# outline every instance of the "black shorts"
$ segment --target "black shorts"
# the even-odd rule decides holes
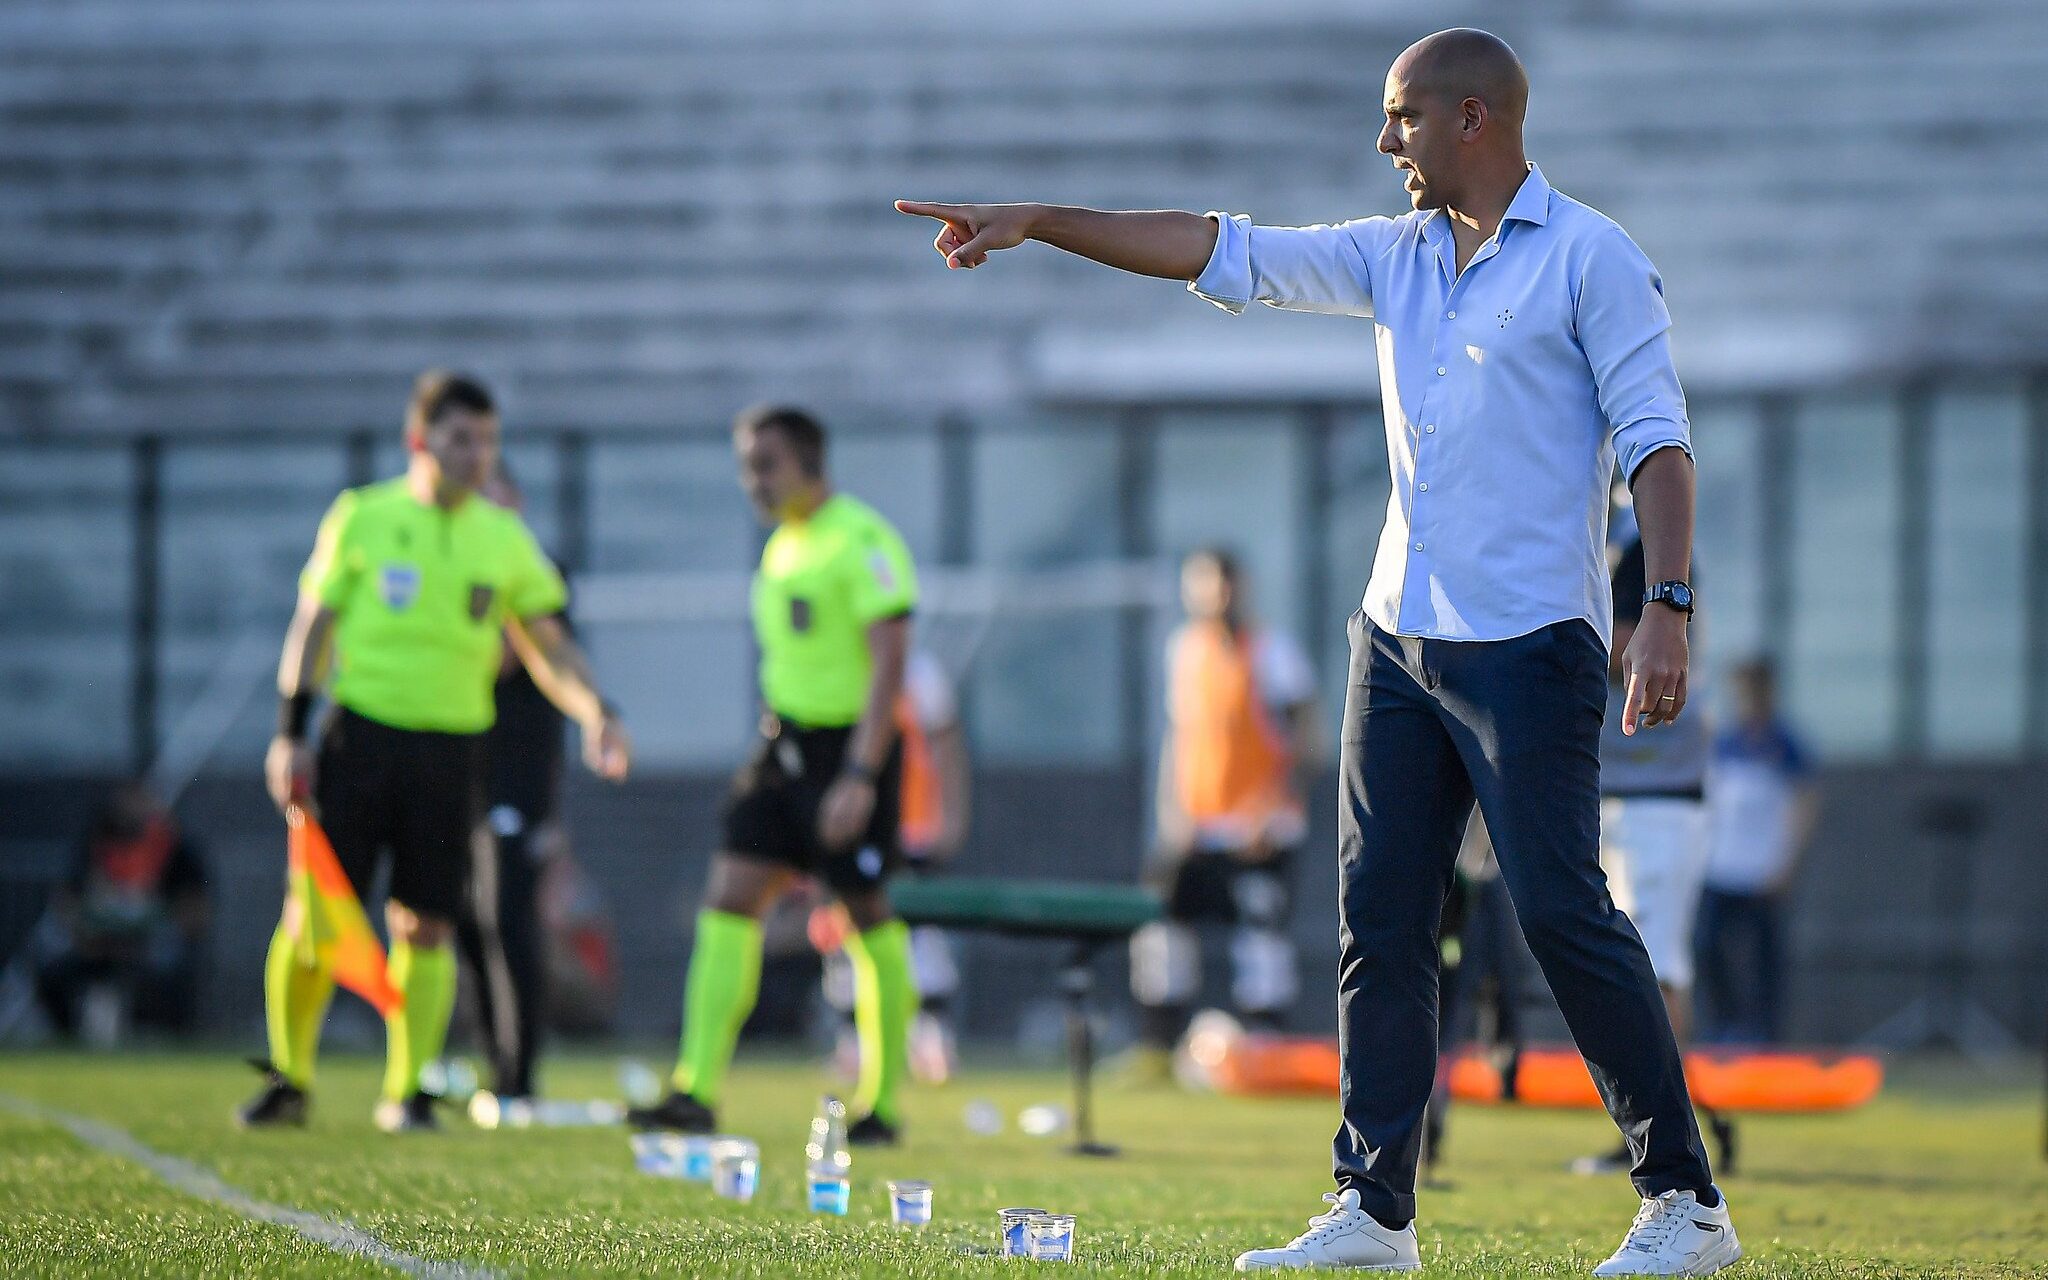
[[[390,898],[419,913],[453,922],[463,912],[470,879],[474,840],[480,837],[485,769],[484,736],[395,729],[338,706],[328,719],[320,736],[314,797],[321,822],[348,877],[360,896],[374,885],[379,860],[388,850],[391,860]]]
[[[900,743],[893,747],[877,781],[874,811],[864,836],[847,849],[826,849],[817,833],[819,810],[826,790],[840,776],[852,728],[801,728],[771,718],[764,722],[762,739],[734,779],[723,817],[723,850],[746,858],[779,864],[821,878],[836,892],[863,892],[879,886],[901,861],[900,818],[902,771]]]
[[[1183,923],[1221,923],[1261,929],[1287,930],[1292,912],[1292,869],[1296,854],[1292,848],[1283,848],[1264,861],[1249,862],[1228,851],[1201,850],[1160,862],[1148,878],[1165,900],[1165,916],[1170,920]]]

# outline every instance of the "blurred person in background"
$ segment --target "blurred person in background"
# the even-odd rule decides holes
[[[769,405],[745,410],[735,420],[733,438],[741,485],[763,522],[772,526],[752,586],[752,622],[759,653],[760,737],[726,799],[720,848],[712,857],[687,973],[683,1032],[669,1093],[655,1105],[629,1109],[627,1121],[638,1129],[714,1133],[717,1107],[738,1036],[758,997],[763,955],[763,918],[802,876],[822,878],[854,925],[845,940],[856,975],[855,1012],[863,1053],[847,1139],[858,1145],[893,1145],[901,1138],[897,1093],[908,1072],[908,1039],[916,1001],[909,930],[888,901],[887,880],[902,860],[900,821],[903,760],[895,719],[918,596],[915,568],[901,536],[879,512],[831,484],[824,425],[800,408]]]
[[[941,660],[927,649],[915,646],[906,659],[904,687],[897,701],[895,721],[904,754],[900,830],[906,872],[919,877],[938,874],[962,850],[969,827],[972,787],[971,765],[954,682]],[[911,1029],[910,1066],[915,1079],[940,1085],[951,1078],[958,1058],[951,1008],[959,989],[960,974],[953,944],[944,930],[928,925],[911,929],[912,966],[920,1005]],[[850,923],[843,909],[833,902],[816,905],[809,924],[812,942],[824,957],[823,991],[828,1006],[836,1014],[834,1069],[848,1078],[858,1075],[859,1045],[853,1018],[855,985],[852,964],[843,944]]]
[[[584,762],[602,777],[624,779],[632,749],[614,708],[600,695],[582,650],[560,623],[567,587],[518,514],[478,496],[496,467],[501,429],[494,400],[486,386],[469,376],[431,369],[417,379],[404,423],[408,468],[399,477],[342,492],[322,519],[279,661],[279,725],[265,758],[266,784],[280,812],[304,808],[323,826],[342,870],[360,897],[388,864],[389,975],[404,1001],[386,1017],[386,1070],[373,1121],[386,1132],[435,1130],[434,1098],[420,1086],[422,1068],[441,1055],[457,992],[454,931],[469,902],[473,858],[484,818],[485,736],[496,720],[495,688],[507,639],[551,701],[582,726]],[[301,963],[306,903],[289,893],[265,961],[265,992],[270,1059],[257,1062],[266,1084],[236,1115],[244,1128],[306,1124],[320,1032],[335,981],[322,962]],[[333,705],[315,740],[309,740],[314,699],[325,682]]]
[[[1614,646],[1610,653],[1608,709],[1600,741],[1602,790],[1600,856],[1614,900],[1635,926],[1649,954],[1676,1040],[1682,1049],[1691,1037],[1694,976],[1693,931],[1708,854],[1706,785],[1712,726],[1702,710],[1675,722],[1629,736],[1622,731],[1625,676],[1619,660],[1642,617],[1648,585],[1643,546],[1622,492],[1612,523],[1616,561],[1612,576]],[[1633,1162],[1625,1141],[1609,1151],[1571,1161],[1572,1171],[1590,1176],[1626,1172]],[[1716,1164],[1724,1172],[1734,1172],[1734,1123],[1705,1106],[1698,1106],[1717,1145]]]
[[[1774,666],[1759,658],[1738,666],[1731,677],[1737,719],[1714,740],[1710,770],[1708,859],[1695,936],[1703,1039],[1724,1043],[1772,1043],[1782,1038],[1783,910],[1800,862],[1816,828],[1820,807],[1811,754],[1802,736],[1780,715]]]
[[[1292,868],[1307,828],[1303,797],[1322,758],[1312,667],[1299,644],[1285,632],[1254,620],[1243,570],[1233,554],[1208,547],[1188,555],[1181,569],[1181,596],[1188,619],[1167,641],[1167,727],[1159,764],[1157,795],[1159,852],[1148,876],[1165,900],[1165,918],[1140,928],[1130,940],[1131,986],[1141,1012],[1140,1037],[1127,1074],[1138,1083],[1170,1080],[1172,1047],[1188,1023],[1202,984],[1202,926],[1231,927],[1232,1005],[1241,1022],[1255,1032],[1280,1030],[1298,995],[1297,958],[1290,932]]]
[[[547,942],[541,914],[541,892],[550,851],[566,852],[566,840],[548,830],[557,822],[564,758],[566,722],[509,645],[503,654],[493,694],[497,718],[485,738],[487,837],[478,841],[467,906],[457,926],[457,945],[476,1000],[478,1019],[491,1066],[491,1091],[500,1101],[527,1101],[536,1091],[534,1065],[543,1031],[548,979]],[[481,491],[486,499],[515,513],[523,510],[522,494],[502,458]],[[573,633],[565,613],[556,614],[559,624]]]
[[[546,940],[544,955],[547,970],[542,1020],[547,1027],[568,1036],[594,1037],[612,1031],[617,1006],[619,974],[616,932],[609,904],[597,883],[575,857],[566,825],[558,820],[540,828],[533,839],[543,850],[540,913]]]
[[[205,868],[201,856],[145,781],[131,780],[116,785],[99,808],[82,840],[74,870],[58,891],[46,924],[36,976],[36,991],[46,1016],[59,1034],[106,1046],[118,1040],[125,1020],[179,1034],[193,1029],[210,915]]]

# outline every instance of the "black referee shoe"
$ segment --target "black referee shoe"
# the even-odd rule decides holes
[[[386,1133],[425,1132],[438,1131],[441,1127],[434,1108],[438,1100],[435,1096],[419,1090],[403,1101],[386,1099],[380,1100],[373,1112],[373,1120],[377,1128]]]
[[[238,1127],[245,1129],[277,1127],[304,1127],[307,1123],[310,1101],[308,1093],[290,1082],[267,1059],[249,1059],[250,1064],[267,1077],[265,1086],[256,1097],[237,1110],[235,1118]]]
[[[846,1138],[849,1145],[875,1147],[900,1145],[902,1133],[898,1127],[889,1123],[873,1112],[848,1127]]]
[[[631,1127],[644,1131],[663,1131],[687,1134],[710,1134],[716,1131],[715,1113],[712,1109],[687,1093],[672,1090],[660,1103],[647,1107],[633,1107],[626,1110],[625,1121]]]

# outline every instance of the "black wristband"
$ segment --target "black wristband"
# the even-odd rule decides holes
[[[278,735],[296,741],[304,738],[312,710],[313,694],[304,691],[280,697],[278,717]]]

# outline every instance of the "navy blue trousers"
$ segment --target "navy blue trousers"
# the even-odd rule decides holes
[[[1646,951],[1630,921],[1613,904],[1599,862],[1599,740],[1607,696],[1607,654],[1594,629],[1583,621],[1561,622],[1507,641],[1457,642],[1391,636],[1358,613],[1350,620],[1351,659],[1341,744],[1339,1017],[1342,1122],[1334,1141],[1334,1173],[1340,1188],[1356,1188],[1366,1211],[1391,1226],[1414,1218],[1417,1163],[1438,1052],[1439,921],[1462,834],[1476,800],[1489,829],[1520,923],[1608,1109],[1634,1155],[1633,1184],[1645,1197],[1678,1188],[1706,1192],[1712,1182],[1674,1039]]]

